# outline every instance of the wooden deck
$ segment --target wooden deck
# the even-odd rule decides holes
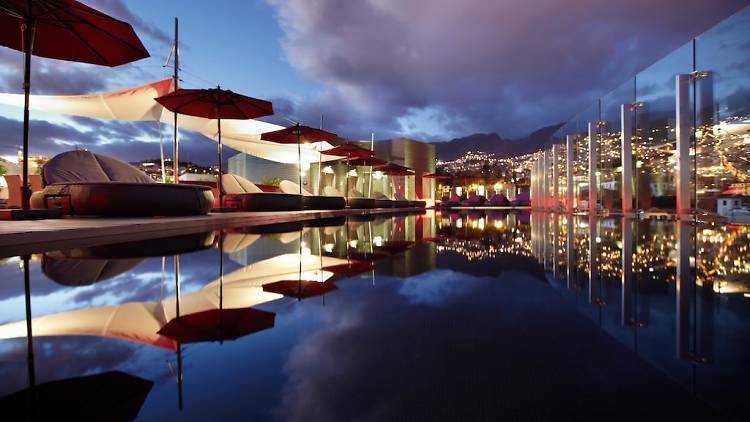
[[[120,242],[158,238],[172,235],[193,233],[229,227],[253,226],[345,216],[376,214],[388,214],[423,211],[419,208],[407,209],[396,209],[352,210],[269,212],[250,212],[212,213],[205,216],[146,218],[128,218],[70,217],[59,219],[28,221],[0,221],[0,257],[22,255],[64,248],[92,246]]]

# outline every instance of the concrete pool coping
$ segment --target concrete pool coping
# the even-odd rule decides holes
[[[350,216],[373,215],[384,215],[419,212],[425,212],[424,208],[374,209],[314,210],[278,212],[247,212],[213,213],[203,216],[169,217],[119,218],[85,217],[68,217],[60,219],[22,221],[0,221],[0,257],[23,255],[70,247],[83,247],[138,240],[153,239],[172,235],[193,233],[231,227],[252,226]]]

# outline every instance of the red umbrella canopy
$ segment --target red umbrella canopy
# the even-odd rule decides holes
[[[395,163],[387,163],[387,164],[376,167],[376,169],[386,175],[395,176],[409,176],[416,174],[412,170],[406,167],[399,165]]]
[[[430,173],[422,176],[422,178],[430,179],[443,180],[449,180],[452,178],[449,176],[445,175],[441,175],[434,173]]]
[[[348,143],[326,150],[320,152],[324,154],[345,157],[350,158],[367,158],[374,157],[375,155],[374,151],[355,145],[355,144]]]
[[[267,292],[275,293],[294,298],[301,299],[321,295],[336,290],[337,288],[335,284],[330,282],[320,282],[313,280],[283,280],[263,285],[263,290]]]
[[[172,320],[161,328],[157,333],[182,343],[192,343],[199,342],[233,340],[274,326],[275,318],[275,313],[249,308],[241,308],[237,309],[214,309],[181,316]]]
[[[284,144],[311,143],[330,141],[336,138],[336,134],[322,130],[298,124],[284,129],[261,134],[261,140]]]
[[[375,157],[360,157],[362,158],[357,158],[349,160],[349,165],[354,166],[378,166],[383,165],[387,163],[387,161],[379,159]]]
[[[23,38],[21,28],[29,21],[34,23],[33,55],[55,59],[109,66],[117,66],[150,56],[130,25],[73,0],[0,0],[0,45],[24,52]]]
[[[176,113],[211,119],[238,119],[245,120],[274,114],[271,102],[242,95],[219,87],[208,89],[178,89],[168,94],[154,99],[169,110]]]

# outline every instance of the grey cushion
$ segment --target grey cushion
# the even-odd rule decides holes
[[[132,165],[111,157],[80,150],[62,153],[52,158],[44,167],[44,178],[47,184],[79,182],[118,182],[141,183],[156,183],[153,179]]]

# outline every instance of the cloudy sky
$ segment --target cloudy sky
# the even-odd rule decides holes
[[[532,0],[521,2],[514,0],[356,0],[217,0],[209,2],[130,0],[85,0],[88,4],[132,24],[153,57],[125,66],[110,68],[33,58],[32,92],[42,94],[90,93],[129,87],[169,77],[171,69],[163,67],[172,39],[174,16],[180,16],[182,86],[196,88],[217,85],[274,102],[277,123],[290,119],[317,126],[323,114],[325,127],[349,138],[408,136],[430,141],[441,141],[478,132],[496,132],[505,137],[520,137],[540,127],[564,121],[599,96],[748,3],[748,0],[684,0],[678,3],[664,0]],[[32,154],[50,155],[79,146],[130,160],[158,157],[158,132],[154,123],[125,123],[75,119],[35,112],[32,116]],[[21,109],[0,105],[0,156],[13,156],[21,142]],[[22,53],[0,47],[0,92],[22,93]],[[185,133],[181,157],[210,165],[214,160],[215,145],[199,135]]]

